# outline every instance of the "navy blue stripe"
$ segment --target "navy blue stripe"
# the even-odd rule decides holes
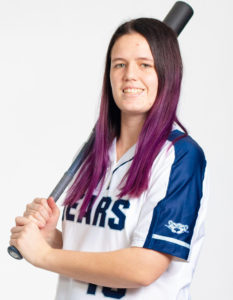
[[[174,243],[168,241],[160,240],[152,239],[154,240],[151,240],[149,247],[144,246],[144,248],[148,248],[151,249],[164,253],[169,254],[173,256],[181,258],[187,261],[189,253],[189,249],[180,245],[178,245]]]
[[[180,240],[181,241],[190,244],[197,218],[203,192],[202,187],[205,172],[206,162],[204,154],[199,145],[189,136],[186,136],[174,143],[175,158],[171,168],[168,186],[165,198],[160,201],[153,211],[153,216],[147,237],[143,247],[148,248],[167,253],[187,260],[189,249],[184,247],[170,242],[153,239],[152,235],[156,234]],[[173,231],[168,225],[172,220],[172,224],[178,224],[188,225],[188,229],[178,235],[178,230]],[[173,141],[185,134],[175,129],[169,136],[169,140]]]
[[[115,169],[114,169],[112,174],[114,174],[120,167],[129,162],[133,160],[134,157],[132,157],[132,158],[127,161],[126,161],[119,166]]]
[[[134,157],[133,156],[130,160],[126,161],[119,166],[115,169],[113,170],[112,175],[113,177],[113,175],[120,167],[133,160]],[[111,176],[111,180],[107,188],[107,190],[109,190],[112,179],[112,178]]]

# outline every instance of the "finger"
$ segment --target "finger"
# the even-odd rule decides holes
[[[16,238],[16,239],[11,238],[9,242],[10,246],[12,246],[17,247],[15,248],[19,250],[20,249],[20,245],[21,245],[20,239]]]
[[[28,204],[26,207],[26,212],[31,212],[31,210],[35,210],[40,212],[41,214],[45,219],[45,220],[49,220],[47,219],[52,216],[52,211],[47,202],[47,199],[43,198],[35,198],[32,203]]]
[[[35,204],[40,205],[42,205],[49,215],[50,216],[52,215],[52,211],[48,204],[47,199],[43,198],[36,198],[35,200]]]
[[[40,215],[46,220],[48,220],[50,216],[50,214],[51,208],[50,211],[45,207],[41,204],[34,204],[32,208],[27,210],[29,211],[28,212],[32,211],[36,211],[39,212]]]
[[[46,226],[46,221],[42,221],[35,218],[32,214],[28,213],[24,213],[24,217],[28,218],[28,219],[36,224],[39,228],[40,229],[44,228],[45,224]]]
[[[44,225],[45,225],[47,220],[37,211],[31,211],[31,212],[28,217],[28,218],[33,220],[32,218],[36,219],[37,221]],[[29,217],[30,216],[32,217]]]
[[[16,226],[12,228],[11,229],[11,233],[18,233],[22,231],[23,230],[23,226]]]
[[[10,239],[9,243],[11,246],[15,246],[17,249],[17,239]]]
[[[11,234],[10,238],[11,240],[13,239],[17,240],[16,239],[20,238],[21,234],[21,232],[17,232],[19,233],[15,233]]]
[[[23,226],[31,222],[29,219],[24,217],[19,216],[15,218],[16,225],[19,226]]]

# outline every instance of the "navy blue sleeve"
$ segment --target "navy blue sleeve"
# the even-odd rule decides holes
[[[143,247],[156,250],[165,253],[187,260],[189,254],[191,241],[199,211],[203,194],[203,183],[205,172],[206,162],[204,154],[199,145],[190,137],[187,136],[174,143],[173,147],[174,147],[175,158],[171,168],[171,170],[165,198],[160,201],[154,209],[149,231],[144,244]],[[181,135],[177,130],[171,133],[170,140],[172,141]]]

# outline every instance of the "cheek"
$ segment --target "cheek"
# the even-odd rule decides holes
[[[157,76],[150,76],[152,77],[148,78],[148,83],[150,96],[153,98],[153,102],[155,98],[156,98],[158,89],[158,80]]]
[[[117,76],[112,76],[110,72],[110,82],[111,86],[112,94],[114,101],[118,108],[119,108],[118,100],[119,96],[118,85],[118,81],[116,77]]]
[[[113,95],[114,95],[115,91],[117,87],[117,81],[115,77],[111,75],[111,72],[110,74],[110,82]]]

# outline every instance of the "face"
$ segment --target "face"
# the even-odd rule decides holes
[[[137,33],[133,33],[124,35],[117,40],[112,48],[111,57],[110,79],[114,101],[122,113],[127,114],[141,114],[145,116],[152,106],[156,98],[158,86],[158,79],[154,64],[154,60],[148,43],[144,37]]]

